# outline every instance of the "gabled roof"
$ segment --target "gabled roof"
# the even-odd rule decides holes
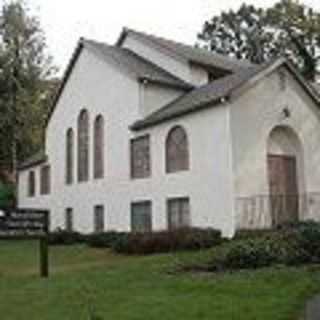
[[[253,69],[246,69],[212,82],[199,88],[195,89],[184,95],[143,119],[134,123],[131,127],[132,130],[137,130],[144,129],[149,127],[183,115],[202,110],[206,108],[215,106],[220,104],[232,97],[236,92],[247,89],[248,85],[252,85],[274,70],[282,65],[285,65],[301,85],[302,85],[306,92],[314,101],[319,107],[320,103],[320,97],[313,88],[309,85],[295,68],[283,58]]]
[[[220,69],[233,72],[238,71],[243,69],[255,67],[256,66],[249,62],[250,61],[234,59],[218,54],[214,53],[202,48],[199,48],[169,40],[133,30],[132,29],[124,28],[121,35],[116,44],[117,46],[121,46],[127,36],[127,35],[131,34],[145,41],[158,47],[161,47],[183,58],[192,63]]]
[[[18,165],[18,170],[25,170],[27,169],[43,163],[47,161],[47,157],[44,152],[45,151],[41,150],[39,151]]]
[[[59,88],[54,98],[49,116],[47,120],[47,125],[61,96],[67,82],[72,72],[74,66],[83,49],[86,48],[97,54],[102,58],[108,59],[112,59],[119,64],[119,66],[125,68],[136,76],[139,81],[147,80],[151,82],[186,90],[191,90],[194,86],[190,84],[152,63],[137,55],[133,52],[127,49],[113,46],[87,39],[81,38],[71,58],[64,74]]]

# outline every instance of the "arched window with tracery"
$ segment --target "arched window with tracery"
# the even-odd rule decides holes
[[[94,178],[99,179],[99,178],[103,178],[104,174],[104,119],[102,115],[98,115],[95,120],[94,125]]]
[[[66,176],[65,174],[66,180],[66,184],[71,184],[73,183],[74,173],[74,133],[72,128],[70,128],[67,130],[66,137]]]
[[[88,181],[89,175],[89,118],[88,111],[86,110],[82,110],[79,115],[78,120],[78,180],[79,182]]]
[[[177,127],[172,128],[168,134],[166,142],[166,172],[169,173],[186,170],[190,169],[189,168],[189,154],[188,139],[187,134],[183,127],[179,126],[175,126]]]

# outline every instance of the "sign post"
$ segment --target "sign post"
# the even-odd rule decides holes
[[[32,240],[34,239],[39,240],[40,262],[40,276],[46,278],[49,276],[49,256],[48,252],[49,212],[48,210],[28,209],[4,208],[6,209],[0,209],[0,240]]]

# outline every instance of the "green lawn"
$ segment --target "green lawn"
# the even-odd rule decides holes
[[[146,257],[135,257],[117,256],[105,250],[94,250],[83,246],[61,247],[53,247],[50,252],[51,268],[51,277],[47,280],[39,279],[38,274],[38,256],[37,243],[27,242],[16,242],[10,243],[1,241],[0,246],[0,320],[47,320],[73,320],[89,319],[87,310],[92,309],[103,319],[125,320],[130,319],[167,320],[188,319],[251,320],[298,320],[298,315],[307,297],[320,290],[320,268],[295,268],[269,269],[253,272],[240,272],[232,274],[218,275],[173,274],[168,272],[177,259],[201,259],[201,253],[185,253],[177,255],[162,255]]]

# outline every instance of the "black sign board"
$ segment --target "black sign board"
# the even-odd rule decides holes
[[[49,212],[48,210],[28,209],[7,208],[3,209],[0,208],[0,240],[23,239],[40,239],[40,272],[42,277],[48,277],[48,236]]]
[[[0,208],[0,237],[42,237],[47,235],[48,231],[48,211],[41,210],[23,209],[11,209],[1,210]]]

